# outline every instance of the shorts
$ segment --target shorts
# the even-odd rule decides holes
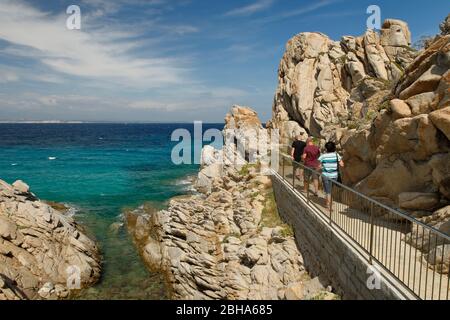
[[[322,176],[322,180],[325,194],[330,195],[332,191],[332,187],[333,183],[331,182],[336,181],[338,180],[334,178],[333,179]]]
[[[312,178],[313,179],[317,179],[319,176],[317,172],[315,170],[317,169],[313,168],[306,167],[305,171],[304,169],[304,174],[306,181],[308,181]]]
[[[294,169],[300,169],[302,168],[301,163],[302,165],[302,160],[294,160],[293,165]]]

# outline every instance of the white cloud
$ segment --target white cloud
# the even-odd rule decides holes
[[[255,2],[246,6],[240,7],[232,10],[226,13],[225,16],[248,16],[253,14],[267,9],[273,5],[274,1],[275,0],[259,0]]]
[[[38,97],[37,99],[42,105],[47,106],[57,106],[58,104],[58,98],[54,96],[41,96],[43,97]]]
[[[171,96],[166,98],[154,99],[148,99],[131,101],[127,104],[131,109],[154,110],[174,111],[179,110],[200,110],[224,107],[228,107],[237,102],[236,99],[246,96],[249,93],[240,89],[224,87],[208,88],[199,86],[190,88],[180,89],[180,98],[175,98]]]
[[[183,35],[192,33],[196,33],[200,31],[198,27],[187,25],[180,25],[176,26],[166,26],[162,28],[165,30],[165,31],[179,35]]]
[[[254,93],[232,87],[236,84],[222,85],[220,81],[210,83],[191,67],[195,62],[186,48],[189,44],[182,44],[181,48],[172,38],[201,31],[196,27],[182,21],[179,25],[169,26],[164,24],[164,18],[129,21],[125,25],[106,14],[121,10],[117,3],[149,3],[143,0],[120,0],[109,5],[112,1],[100,0],[88,1],[100,10],[106,10],[97,17],[83,22],[81,31],[70,31],[66,29],[66,12],[57,15],[42,11],[24,1],[0,0],[0,39],[8,43],[0,49],[0,59],[14,57],[13,62],[20,61],[15,67],[0,66],[0,82],[17,80],[13,86],[0,86],[0,94],[4,94],[0,102],[0,118],[16,119],[111,120],[159,120],[157,116],[181,119],[189,117],[207,118],[222,117],[232,104],[246,103],[246,99]],[[149,38],[148,30],[157,31],[158,38]],[[180,52],[181,56],[176,56],[171,52]],[[161,0],[151,2],[162,4]],[[235,47],[237,51],[246,49]]]
[[[319,1],[314,1],[310,4],[303,6],[293,10],[282,12],[278,14],[263,18],[255,22],[262,23],[267,23],[281,20],[300,16],[317,11],[318,10],[324,8],[337,2],[342,0],[317,0]]]
[[[137,44],[131,40],[126,40],[133,34],[132,30],[126,32],[114,30],[109,34],[103,31],[93,30],[70,31],[65,28],[66,15],[54,16],[36,9],[20,1],[13,1],[8,0],[0,2],[0,38],[18,47],[14,49],[24,49],[37,53],[34,57],[55,71],[75,76],[92,78],[119,83],[125,86],[142,86],[148,88],[184,82],[186,75],[186,69],[178,65],[176,59],[164,58],[158,58],[157,47],[150,58],[141,58],[134,56],[128,51]]]
[[[102,114],[108,111],[108,116],[115,112],[127,112],[127,117],[138,119],[143,115],[146,117],[141,120],[158,120],[152,117],[152,111],[175,113],[179,118],[185,111],[194,111],[199,112],[199,118],[201,118],[204,111],[209,111],[217,109],[227,109],[232,105],[240,102],[236,100],[246,96],[250,93],[240,89],[225,87],[210,88],[202,86],[195,86],[191,87],[180,88],[176,96],[171,94],[150,98],[135,98],[115,96],[114,98],[106,98],[101,96],[82,94],[64,94],[58,93],[50,94],[24,93],[19,96],[13,95],[4,95],[4,99],[0,102],[0,119],[1,115],[2,107],[9,106],[17,110],[26,109],[33,110],[34,114],[40,110],[48,110],[60,114],[67,114],[75,109],[79,118],[71,120],[83,119],[85,115],[94,112]]]
[[[9,71],[4,70],[0,70],[0,83],[6,83],[15,82],[19,81],[20,78],[19,77],[16,73]]]
[[[29,81],[51,83],[55,84],[65,82],[64,78],[60,76],[53,73],[46,72],[42,72],[42,70],[35,70],[31,72],[29,68],[21,67],[11,67],[0,64],[0,83],[17,82]]]
[[[284,18],[297,16],[312,12],[332,4],[339,0],[318,0],[320,1],[316,1],[310,5],[293,10],[289,12],[286,12],[279,16]]]
[[[37,75],[32,75],[30,76],[30,80],[38,82],[42,82],[54,84],[59,84],[65,82],[64,78],[53,74],[39,74]]]

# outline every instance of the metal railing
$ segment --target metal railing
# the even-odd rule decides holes
[[[325,203],[325,197],[316,196],[311,190],[312,182],[305,180],[302,186],[293,168],[303,171],[303,177],[310,177],[323,178],[321,173],[292,160],[289,156],[282,154],[279,173],[286,182],[294,189],[304,195],[309,205],[316,208],[325,219],[329,222],[331,227],[339,230],[347,235],[353,243],[368,256],[369,263],[378,265],[400,281],[417,298],[425,300],[449,300],[450,276],[449,264],[450,236],[404,213],[389,207],[336,181],[331,180],[331,204],[327,207]]]

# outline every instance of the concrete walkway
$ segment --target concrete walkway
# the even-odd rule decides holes
[[[332,193],[334,198],[330,220],[330,209],[326,209],[325,194],[320,190],[318,196],[314,196],[311,191],[309,197],[309,203],[329,219],[332,226],[343,232],[355,242],[364,255],[370,258],[370,251],[375,263],[381,265],[420,298],[424,300],[449,300],[450,284],[448,276],[433,270],[430,265],[423,256],[422,252],[405,241],[408,237],[412,237],[420,245],[423,231],[411,233],[412,227],[409,221],[397,219],[400,218],[383,208],[376,208],[376,215],[374,215],[373,234],[373,239],[371,239],[371,228],[370,205],[369,201],[362,199],[355,199],[354,195],[345,190],[336,190]],[[284,170],[285,181],[293,186],[293,166],[286,166]],[[306,194],[303,187],[303,183],[296,179],[294,188],[306,199]],[[282,168],[278,174],[282,175]],[[309,189],[312,190],[312,184]]]

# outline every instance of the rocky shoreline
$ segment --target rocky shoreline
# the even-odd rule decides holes
[[[340,146],[346,165],[342,176],[346,184],[379,201],[403,211],[447,235],[450,230],[450,15],[441,26],[442,33],[429,41],[422,51],[411,49],[411,34],[406,22],[390,19],[385,21],[380,34],[370,30],[360,37],[344,36],[339,43],[320,33],[301,33],[289,41],[279,69],[279,84],[275,95],[272,120],[267,125],[268,130],[280,130],[282,144],[287,145],[301,132],[325,142],[332,139]],[[270,179],[267,175],[268,159],[260,158],[255,162],[248,161],[248,154],[238,153],[235,141],[227,141],[221,151],[208,146],[202,150],[202,165],[194,184],[197,193],[171,199],[166,209],[159,211],[145,205],[126,214],[127,227],[145,263],[150,270],[164,274],[170,299],[273,300],[338,299],[332,288],[309,276],[295,242],[293,230],[279,218]],[[0,300],[31,299],[67,299],[77,290],[92,286],[100,279],[101,259],[97,246],[58,203],[39,201],[24,182],[18,181],[12,185],[0,180]],[[247,107],[234,106],[225,119],[225,129],[242,131],[237,140],[253,141],[258,134],[267,132],[253,110]],[[419,226],[405,236],[405,240],[424,253],[432,268],[448,274],[450,245],[445,242],[430,252],[430,237],[413,238],[413,234],[423,234]],[[111,232],[116,232],[122,225],[118,223],[111,225]]]
[[[265,126],[270,130],[279,130],[282,145],[286,146],[300,133],[315,137],[321,144],[332,139],[338,144],[346,163],[343,175],[345,183],[381,202],[403,211],[448,234],[449,188],[449,65],[450,15],[440,26],[442,33],[427,42],[425,48],[419,51],[411,48],[411,33],[406,22],[389,18],[384,22],[380,34],[370,29],[361,37],[344,36],[341,41],[333,41],[322,33],[300,33],[289,41],[279,69],[279,83],[274,99],[272,120]],[[221,150],[205,147],[203,151],[203,164],[196,183],[200,195],[171,200],[168,210],[149,213],[142,212],[134,220],[132,231],[148,265],[165,273],[175,299],[271,299],[312,298],[303,292],[307,275],[291,234],[285,232],[281,220],[271,226],[264,225],[264,218],[271,195],[270,182],[259,169],[248,165],[234,166],[226,163],[230,154],[235,155],[232,142]],[[244,129],[243,140],[252,141],[254,134],[264,130],[252,109],[235,106],[226,118],[225,129]],[[448,269],[448,243],[439,247],[445,257],[437,268],[444,272]],[[425,255],[432,257],[437,254],[421,249]],[[246,155],[236,154],[245,165]]]
[[[228,300],[311,299],[336,299],[337,297],[321,285],[318,279],[310,279],[303,265],[303,259],[296,246],[292,230],[279,219],[273,196],[270,178],[262,174],[261,165],[247,163],[237,167],[213,159],[219,159],[219,154],[227,154],[221,150],[216,150],[208,147],[203,150],[203,165],[196,183],[199,194],[172,199],[166,210],[149,212],[142,208],[131,213],[128,219],[128,227],[148,267],[154,271],[159,270],[165,274],[170,292],[170,297],[174,299],[224,299]],[[227,119],[226,127],[263,129],[255,112],[248,108],[235,106]],[[224,149],[231,147],[226,145]]]
[[[74,220],[60,211],[63,207],[54,203],[48,204],[39,200],[29,191],[29,187],[21,181],[17,181],[12,186],[0,180],[0,300],[35,299],[65,299],[70,297],[72,292],[91,286],[97,282],[100,277],[101,267],[101,261],[99,251],[94,241],[88,238]]]

